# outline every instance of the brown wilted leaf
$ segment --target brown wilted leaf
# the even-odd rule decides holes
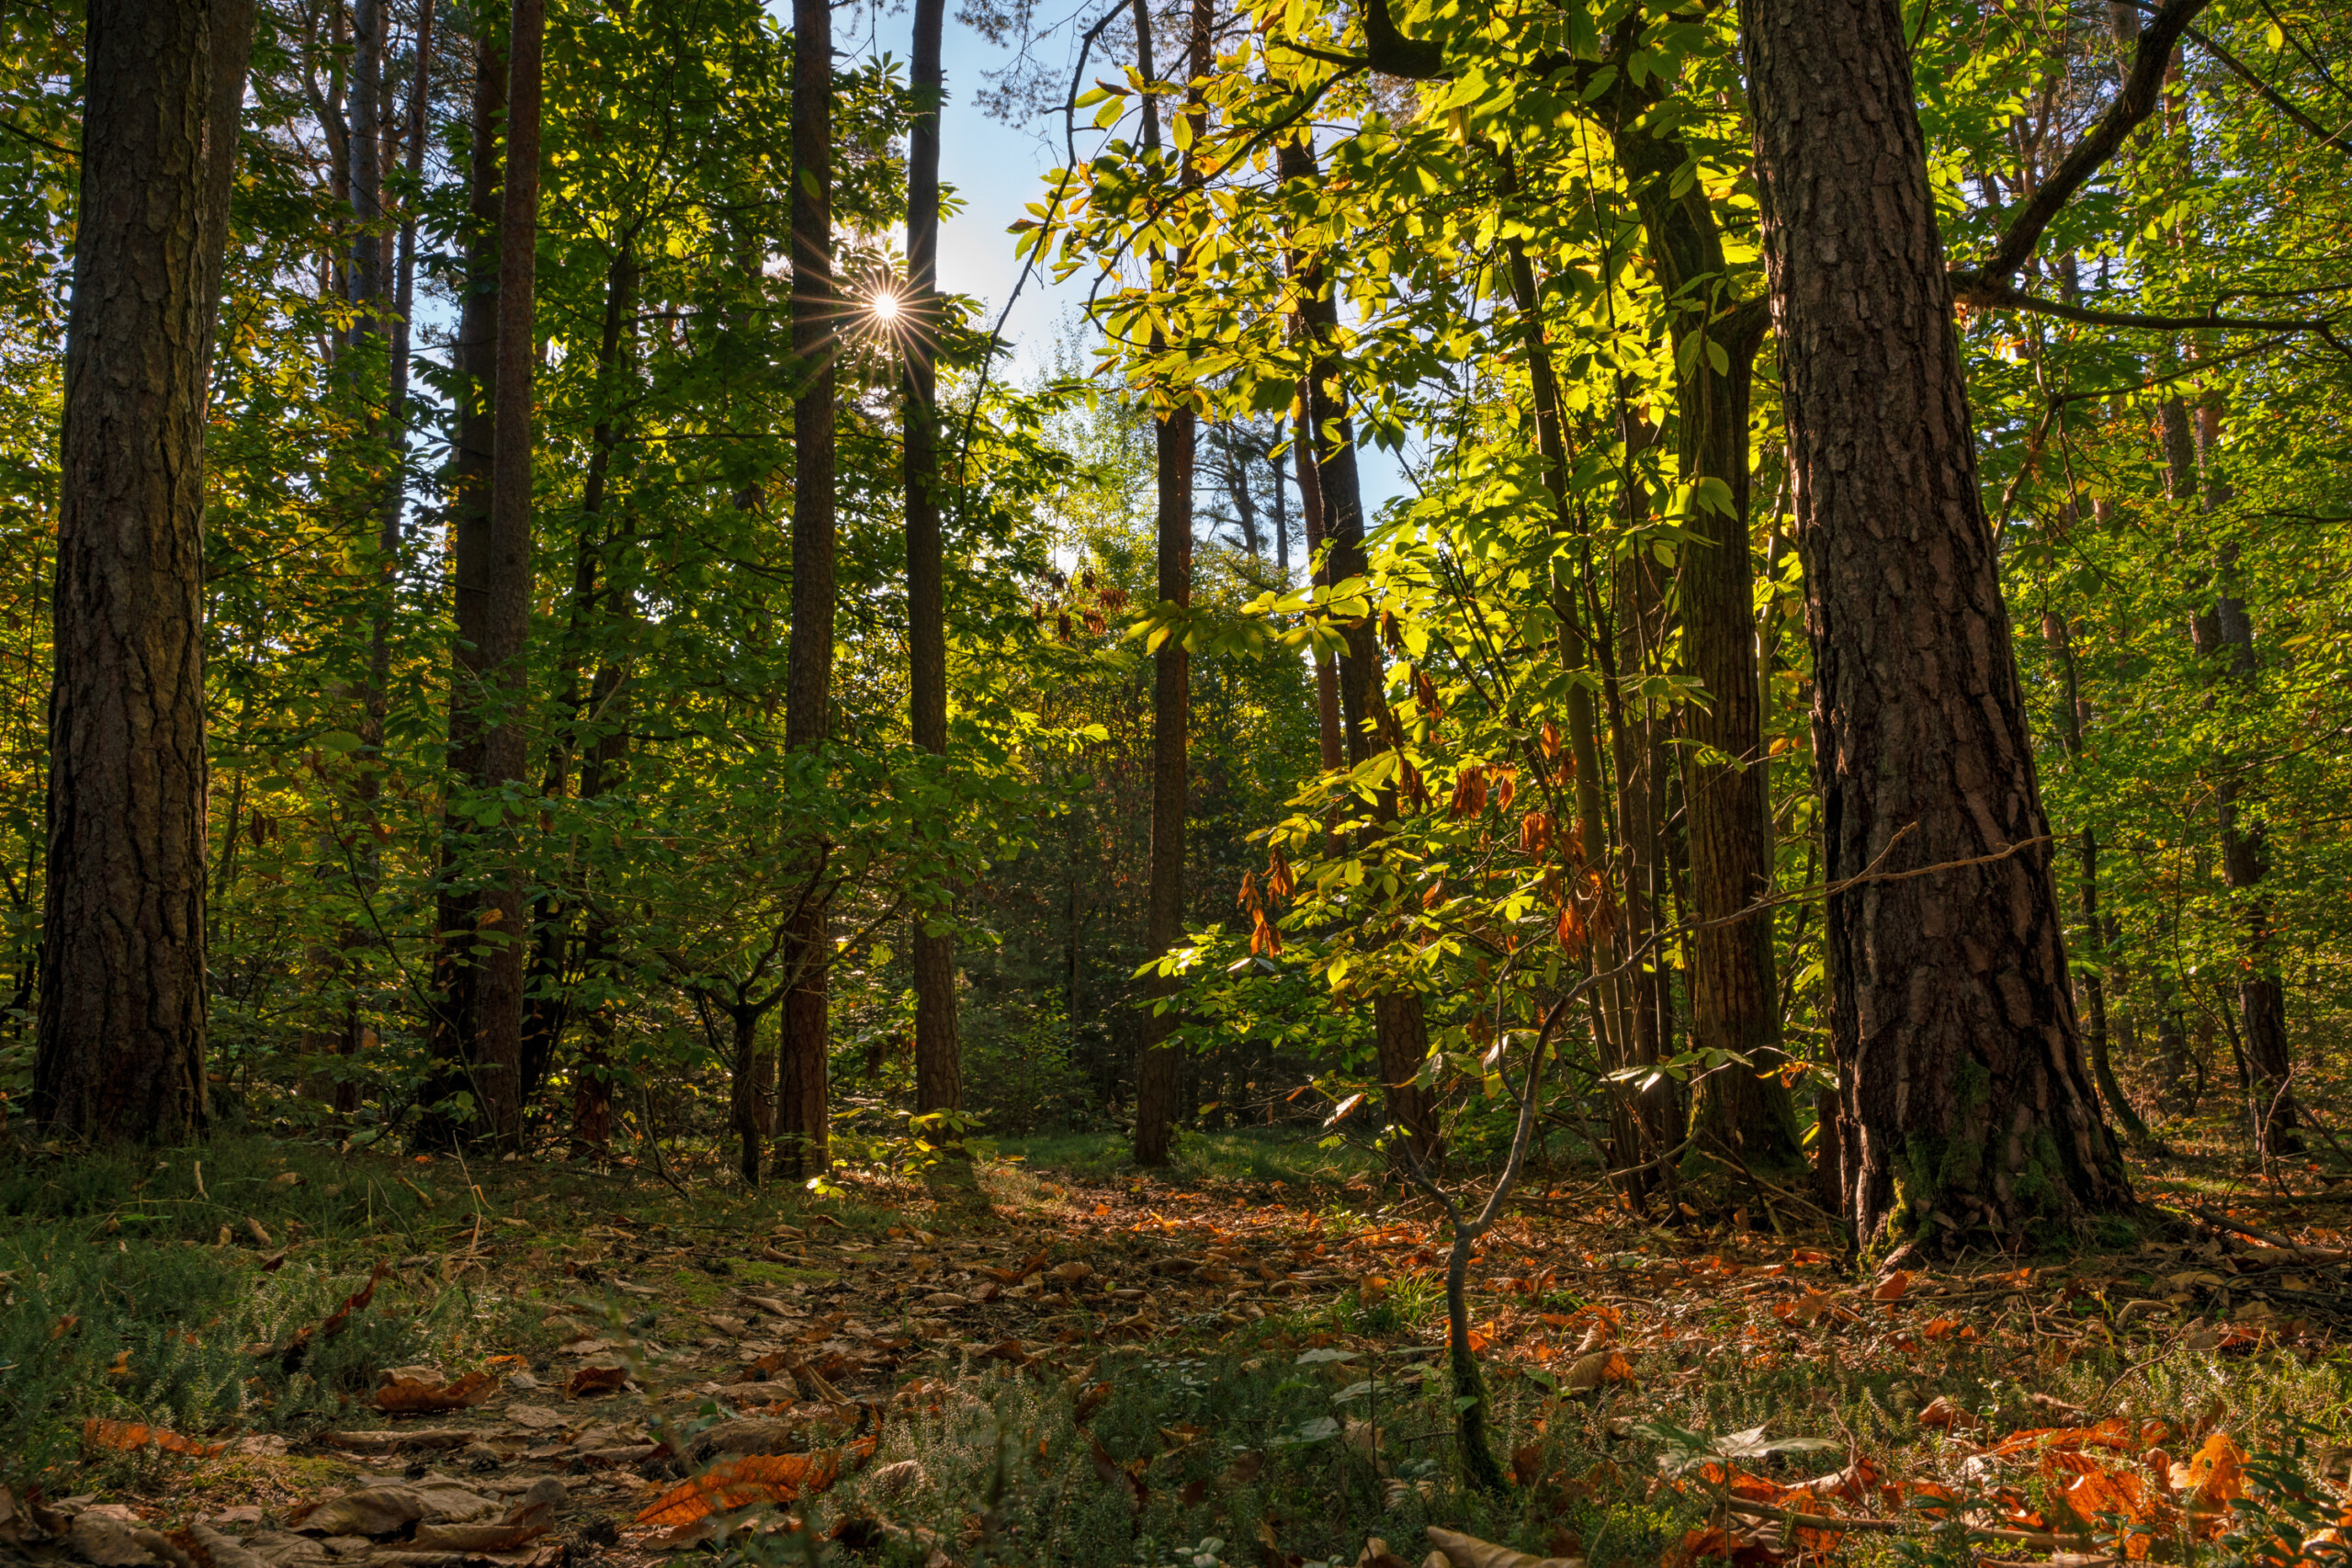
[[[1957,1432],[1973,1429],[1983,1425],[1981,1418],[1952,1403],[1948,1397],[1939,1396],[1920,1412],[1919,1420],[1922,1426]]]
[[[1909,1270],[1897,1270],[1882,1281],[1871,1292],[1872,1302],[1892,1303],[1903,1298],[1908,1291],[1914,1278]]]
[[[622,1390],[629,1381],[629,1369],[625,1365],[587,1365],[580,1368],[572,1373],[566,1385],[566,1395],[576,1398],[587,1394]]]
[[[1578,1358],[1561,1379],[1560,1386],[1564,1392],[1584,1392],[1598,1389],[1608,1383],[1633,1381],[1634,1375],[1631,1364],[1621,1352],[1608,1349],[1597,1349]]]
[[[208,1457],[225,1450],[227,1443],[205,1443],[163,1428],[118,1420],[94,1418],[85,1422],[84,1431],[85,1440],[94,1446],[123,1450],[137,1450],[152,1444],[164,1451],[198,1457]]]
[[[1055,1283],[1068,1286],[1084,1282],[1093,1277],[1094,1271],[1090,1265],[1080,1261],[1069,1261],[1057,1266],[1047,1272],[1046,1277]]]
[[[496,1380],[482,1371],[470,1371],[456,1381],[443,1382],[424,1374],[425,1369],[388,1369],[371,1401],[377,1409],[389,1413],[436,1413],[482,1404],[495,1393]]]
[[[787,1504],[829,1489],[846,1468],[871,1456],[876,1440],[870,1437],[846,1448],[786,1455],[748,1455],[718,1463],[696,1478],[669,1491],[637,1515],[638,1524],[673,1529],[688,1527],[707,1517],[763,1503]]]

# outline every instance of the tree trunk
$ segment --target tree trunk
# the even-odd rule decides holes
[[[762,1147],[775,1127],[775,1062],[758,1047],[756,1032],[768,1007],[738,1003],[726,1009],[732,1025],[733,1047],[730,1105],[730,1121],[739,1141],[739,1172],[747,1186],[758,1186]]]
[[[492,600],[488,592],[492,577],[490,512],[493,438],[492,389],[496,381],[500,321],[498,243],[503,204],[499,136],[504,115],[507,78],[506,52],[494,13],[478,17],[464,284],[456,354],[461,381],[448,484],[455,628],[447,761],[449,797],[445,803],[436,917],[439,940],[435,959],[421,1138],[438,1145],[452,1142],[477,1118],[482,1097],[471,1082],[480,1033],[477,1008],[481,966],[475,929],[485,911],[484,900],[471,884],[481,829],[456,810],[460,791],[479,787],[485,769],[481,713]],[[439,1109],[462,1090],[473,1093],[477,1115],[462,1116]]]
[[[2099,1112],[2075,1026],[2047,835],[1989,526],[1979,498],[1973,434],[1899,7],[1888,0],[1749,0],[1740,7],[1796,504],[1816,675],[1815,724],[1826,880],[1984,863],[1853,886],[1829,898],[1826,920],[1833,1037],[1854,1068],[1848,1109],[1857,1140],[1849,1210],[1866,1244],[1977,1232],[2021,1237],[2031,1225],[2131,1207],[2129,1179]]]
[[[1315,467],[1316,444],[1309,412],[1311,394],[1309,381],[1300,381],[1294,442],[1294,457],[1309,563],[1318,560],[1325,544],[1320,488]],[[1344,763],[1335,663],[1330,654],[1318,650],[1313,654],[1320,763],[1325,770],[1338,769]],[[1331,577],[1324,567],[1314,566],[1309,576],[1316,586],[1329,588]]]
[[[2079,973],[2088,1015],[2087,1046],[2094,1077],[2109,1108],[2135,1147],[2145,1149],[2154,1143],[2145,1124],[2123,1093],[2111,1065],[2105,970],[2106,935],[2098,903],[2098,845],[2095,828],[2086,824],[2076,836],[2079,895],[2086,937],[2094,956],[2091,963]],[[2043,637],[2059,661],[2062,685],[2058,728],[2062,745],[2069,758],[2080,762],[2084,748],[2079,672],[2066,622],[2052,615],[2044,615]]]
[[[834,298],[831,228],[832,51],[831,8],[826,0],[794,0],[792,172],[788,215],[792,267],[791,321],[798,390],[794,408],[795,462],[792,531],[792,620],[786,694],[786,747],[794,750],[818,749],[827,736],[834,631],[835,438]],[[784,1004],[777,1175],[804,1180],[829,1170],[828,1068],[830,942],[822,898],[811,897],[787,935],[783,956],[791,988]]]
[[[1321,354],[1306,380],[1304,409],[1326,555],[1325,579],[1332,585],[1369,575],[1361,483],[1340,368],[1335,357]],[[1373,997],[1375,1050],[1390,1122],[1403,1133],[1411,1155],[1432,1167],[1443,1156],[1430,1095],[1418,1078],[1428,1055],[1426,1015],[1419,992],[1383,990]],[[1368,725],[1385,711],[1382,655],[1374,621],[1366,615],[1348,626],[1336,673],[1345,761],[1354,767],[1369,760],[1373,747]],[[1337,308],[1319,265],[1309,258],[1300,269],[1301,320],[1309,337],[1327,344],[1337,332]],[[1288,141],[1278,150],[1282,177],[1314,180],[1317,173],[1310,146]],[[1375,805],[1374,816],[1385,820],[1396,813],[1396,792],[1385,789]]]
[[[2284,1004],[2268,898],[2258,890],[2267,871],[2266,828],[2257,811],[2248,812],[2246,792],[2230,761],[2223,759],[2224,776],[2215,784],[2224,884],[2234,894],[2245,931],[2245,956],[2238,987],[2239,1024],[2253,1080],[2253,1130],[2257,1148],[2267,1156],[2300,1154],[2301,1113],[2291,1088],[2293,1066],[2285,1028]],[[2218,555],[2214,607],[2210,616],[2199,616],[2198,653],[2210,660],[2226,654],[2225,677],[2241,698],[2252,695],[2257,671],[2250,618],[2237,587],[2237,551],[2233,543],[2224,543]],[[2210,516],[2231,503],[2235,494],[2220,468],[2219,409],[2209,403],[2195,411],[2195,450],[2203,476],[2203,508]]]
[[[251,15],[247,5],[95,0],[88,6],[84,139],[65,383],[50,728],[47,869],[32,1119],[76,1139],[177,1141],[202,1128],[206,1116],[206,761],[203,676],[203,430],[213,328]]]
[[[1702,1071],[1692,1085],[1690,1129],[1696,1141],[1686,1167],[1694,1175],[1713,1167],[1720,1179],[1739,1169],[1792,1186],[1804,1162],[1800,1133],[1787,1089],[1768,1076],[1783,1062],[1770,914],[1737,918],[1773,891],[1773,848],[1762,749],[1748,515],[1750,482],[1747,427],[1753,358],[1766,321],[1761,310],[1731,296],[1720,231],[1705,192],[1675,184],[1690,155],[1678,141],[1628,124],[1614,137],[1663,286],[1680,306],[1669,328],[1678,354],[1679,476],[1690,485],[1716,480],[1727,494],[1714,502],[1695,493],[1684,523],[1700,544],[1681,558],[1680,591],[1686,659],[1708,695],[1685,710],[1685,731],[1702,750],[1689,756],[1685,782],[1693,913],[1700,923],[1690,942],[1693,1045],[1747,1059]]]
[[[524,779],[526,757],[527,643],[532,598],[533,376],[537,360],[534,313],[544,0],[514,0],[509,44],[505,176],[500,224],[498,346],[496,355],[486,623],[481,649],[492,716],[483,728],[483,787],[495,790]],[[482,901],[491,952],[482,965],[476,999],[479,1029],[474,1066],[490,1136],[501,1146],[513,1146],[519,1139],[522,1108],[521,1043],[528,945],[521,868],[511,863],[494,876]],[[511,856],[518,850],[522,823],[509,819],[500,827],[501,847]]]
[[[1152,780],[1145,945],[1157,957],[1173,949],[1182,933],[1191,664],[1181,635],[1170,635],[1154,652]],[[1155,418],[1156,519],[1156,592],[1162,604],[1185,609],[1190,604],[1193,553],[1192,510],[1196,428],[1194,412],[1188,406]],[[1182,1077],[1174,1050],[1165,1043],[1177,1017],[1156,1008],[1144,1021],[1138,1065],[1134,1158],[1145,1168],[1168,1165]],[[1155,76],[1149,12],[1146,0],[1134,0],[1139,73],[1147,82]],[[1144,99],[1144,148],[1155,153],[1161,145],[1156,98]],[[1163,1002],[1180,988],[1172,977],[1155,975],[1148,988],[1156,1002]],[[1155,353],[1163,345],[1156,331],[1150,344]]]
[[[940,57],[944,0],[916,0],[910,85],[921,108],[910,128],[908,175],[909,308],[915,328],[905,345],[904,420],[911,725],[914,744],[937,757],[947,750],[946,649],[944,599],[944,556],[937,480],[938,423],[933,351],[940,327],[936,272],[939,223],[938,169],[944,79]],[[916,1110],[920,1113],[961,1111],[962,1085],[953,936],[926,931],[924,912],[916,911],[911,957],[915,995]]]

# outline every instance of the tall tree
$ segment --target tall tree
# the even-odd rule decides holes
[[[835,297],[831,249],[832,40],[829,0],[795,0],[792,91],[792,152],[788,211],[792,276],[791,315],[795,373],[791,622],[786,694],[786,742],[789,751],[818,750],[827,738],[833,655],[835,596]],[[824,904],[811,897],[795,916],[786,946],[786,970],[794,979],[783,1010],[777,1174],[806,1179],[828,1169],[829,942]]]
[[[483,661],[487,676],[482,785],[493,790],[522,781],[526,769],[528,630],[533,595],[533,381],[537,355],[534,314],[541,133],[541,93],[545,0],[514,0],[509,36],[506,152],[500,223],[498,324]],[[520,868],[512,866],[495,874],[484,896],[484,924],[495,929],[477,998],[476,1080],[482,1093],[489,1134],[503,1145],[519,1137],[522,1105],[521,1050],[527,946]],[[504,822],[502,846],[511,856],[517,824]]]
[[[47,865],[33,1118],[86,1140],[177,1139],[201,1127],[206,1114],[206,757],[202,640],[204,430],[207,385],[253,16],[248,0],[93,0],[86,11],[85,98],[67,357],[53,618]]]
[[[1338,303],[1321,259],[1310,257],[1294,269],[1298,313],[1312,353],[1303,402],[1326,553],[1325,579],[1334,586],[1368,576],[1363,493],[1342,366],[1332,346],[1338,336]],[[1390,1121],[1404,1134],[1414,1156],[1428,1162],[1442,1152],[1433,1109],[1419,1077],[1429,1053],[1425,1006],[1418,989],[1392,985],[1374,993],[1373,1000],[1375,1054]],[[1384,696],[1385,661],[1373,619],[1359,615],[1346,626],[1336,673],[1345,760],[1351,768],[1371,760],[1376,735],[1394,735],[1396,727]],[[1283,180],[1311,183],[1319,178],[1314,151],[1305,141],[1287,141],[1278,151],[1278,170]],[[1374,841],[1396,809],[1394,786],[1381,790],[1363,841]]]
[[[1182,937],[1189,775],[1190,660],[1182,631],[1171,631],[1154,651],[1152,787],[1146,920],[1146,949],[1155,955],[1169,952]],[[1193,574],[1193,491],[1196,434],[1196,412],[1186,403],[1154,415],[1156,592],[1163,605],[1189,609]],[[1175,1051],[1165,1043],[1176,1021],[1175,1014],[1157,1004],[1146,1021],[1137,1074],[1134,1154],[1138,1164],[1153,1168],[1168,1164],[1181,1085]],[[1138,72],[1147,82],[1155,78],[1149,0],[1133,0]],[[1161,131],[1156,97],[1147,96],[1142,105],[1144,146],[1148,157],[1161,152]],[[1208,0],[1194,0],[1196,43],[1204,51]],[[1172,976],[1155,976],[1155,998],[1171,998],[1178,987]],[[1190,156],[1181,153],[1182,184],[1195,183]],[[1202,61],[1192,73],[1196,77],[1205,71]],[[1163,345],[1155,329],[1153,349]]]
[[[1815,679],[1815,735],[1828,898],[1826,931],[1833,1029],[1853,1142],[1842,1190],[1859,1234],[1870,1242],[1974,1233],[2021,1235],[2030,1224],[2128,1207],[2131,1189],[2085,1066],[2072,1002],[2050,849],[1989,525],[1978,492],[1973,437],[1900,7],[1889,0],[1747,0],[1739,18],[1749,90]]]
[[[937,286],[939,217],[938,173],[944,78],[940,56],[945,0],[915,0],[910,83],[917,103],[909,138],[907,241],[908,285],[902,312],[910,318],[903,374],[904,432],[911,730],[915,745],[936,756],[947,750],[946,651],[943,547],[937,481],[938,439],[935,352],[943,324]],[[918,910],[911,955],[915,998],[916,1111],[922,1113],[961,1111],[962,1085],[953,936],[926,931],[926,914]]]
[[[440,1110],[462,1090],[481,1098],[471,1078],[481,1033],[478,1011],[481,953],[475,932],[486,908],[469,880],[481,829],[460,810],[457,784],[477,785],[486,773],[482,708],[492,615],[491,500],[494,434],[492,398],[498,362],[500,276],[498,241],[503,198],[499,141],[505,114],[508,51],[495,8],[477,16],[469,161],[469,202],[459,320],[454,352],[459,384],[448,484],[455,628],[448,717],[447,769],[453,785],[445,802],[432,1016],[429,1023],[425,1137],[438,1143],[457,1136],[465,1120]]]

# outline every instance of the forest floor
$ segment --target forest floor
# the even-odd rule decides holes
[[[1470,1300],[1510,1491],[1472,1488],[1455,1452],[1438,1227],[1430,1210],[1327,1162],[1237,1145],[1167,1178],[1123,1170],[1102,1150],[1063,1146],[1064,1169],[985,1160],[976,1179],[858,1183],[825,1198],[669,1185],[674,1175],[514,1160],[480,1168],[248,1140],[132,1165],[28,1159],[0,1186],[0,1562],[181,1562],[209,1568],[642,1563],[694,1549],[741,1562],[888,1562],[1400,1568],[1456,1531],[1550,1558],[1682,1568],[1702,1560],[2091,1563],[2202,1553],[2251,1562],[2262,1541],[2336,1524],[2352,1458],[2352,1189],[2304,1170],[2261,1184],[2219,1154],[2140,1172],[2142,1194],[2170,1210],[2106,1248],[1857,1274],[1825,1235],[1663,1228],[1623,1213],[1596,1184],[1539,1186],[1482,1246]]]

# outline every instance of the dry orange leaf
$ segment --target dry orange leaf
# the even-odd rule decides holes
[[[688,1526],[708,1516],[764,1503],[787,1504],[831,1488],[845,1467],[870,1457],[876,1444],[870,1437],[844,1449],[785,1455],[748,1455],[718,1463],[700,1476],[668,1492],[636,1516],[639,1524],[675,1529]]]
[[[1913,1277],[1909,1270],[1897,1270],[1878,1285],[1871,1293],[1872,1301],[1882,1303],[1892,1303],[1899,1300],[1908,1292]]]
[[[1939,1316],[1928,1323],[1922,1331],[1926,1338],[1930,1341],[1939,1341],[1950,1337],[1956,1332],[1959,1325],[1956,1320],[1948,1316]]]
[[[164,1451],[206,1458],[225,1450],[227,1443],[208,1443],[187,1438],[164,1428],[118,1420],[95,1418],[85,1422],[85,1439],[95,1446],[131,1451],[153,1444]]]
[[[2186,1465],[2173,1465],[2170,1479],[2176,1490],[2187,1493],[2190,1507],[2200,1510],[2219,1510],[2245,1495],[2244,1454],[2224,1432],[2216,1431],[2208,1436]]]
[[[376,1391],[373,1402],[377,1409],[390,1413],[428,1413],[447,1411],[480,1404],[490,1398],[496,1388],[496,1379],[478,1369],[453,1382],[435,1383],[423,1379],[392,1377]]]

